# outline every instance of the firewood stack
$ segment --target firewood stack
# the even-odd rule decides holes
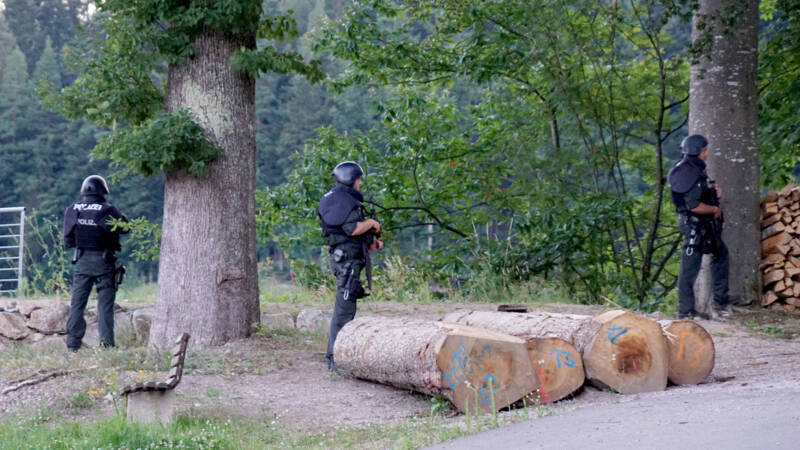
[[[762,202],[761,239],[762,261],[760,265],[762,272],[763,289],[762,306],[775,310],[791,310],[800,309],[800,186],[790,183],[779,192],[769,191]]]

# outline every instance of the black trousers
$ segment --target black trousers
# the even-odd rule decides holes
[[[693,287],[698,275],[701,265],[703,253],[701,247],[693,248],[688,245],[688,224],[679,222],[679,228],[685,236],[682,249],[680,267],[678,277],[678,314],[690,314],[695,312],[695,297]],[[721,306],[728,303],[729,289],[729,253],[726,245],[721,241],[719,247],[711,255],[711,273],[713,281],[713,296],[715,303]]]
[[[101,346],[114,346],[114,308],[116,289],[114,283],[115,264],[106,260],[103,251],[96,251],[84,250],[82,255],[75,265],[73,275],[73,281],[70,313],[67,323],[67,347],[71,350],[79,349],[86,330],[86,322],[84,318],[84,313],[93,285],[98,291],[98,329]]]
[[[337,281],[337,287],[334,308],[330,326],[329,337],[326,353],[326,357],[330,365],[333,361],[333,349],[339,331],[349,322],[354,319],[357,307],[357,298],[361,297],[364,291],[360,281],[360,274],[365,264],[365,260],[346,256],[339,261],[335,261],[334,253],[329,256],[329,266]],[[351,286],[346,286],[349,280]]]

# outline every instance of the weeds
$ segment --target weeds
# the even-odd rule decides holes
[[[780,326],[776,324],[757,324],[755,320],[751,319],[744,322],[744,324],[750,331],[770,338],[783,339],[792,339],[793,334]]]

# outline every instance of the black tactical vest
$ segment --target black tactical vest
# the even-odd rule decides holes
[[[320,219],[322,231],[323,235],[328,238],[328,244],[332,246],[348,241],[361,242],[358,237],[349,236],[342,228],[348,216],[356,209],[361,212],[361,216],[359,220],[364,220],[363,210],[363,196],[356,190],[352,188],[338,183],[334,188],[323,196],[318,205],[317,212]]]
[[[75,246],[81,249],[119,251],[119,244],[118,233],[111,232],[106,222],[109,220],[112,207],[108,202],[85,199],[68,207],[65,217],[65,236],[74,233]]]
[[[671,198],[676,210],[680,214],[691,214],[685,201],[685,194],[697,186],[702,189],[701,202],[707,204],[712,205],[716,204],[716,195],[713,189],[709,186],[708,177],[705,171],[706,164],[698,158],[694,157],[686,157],[678,162],[669,173],[667,177],[670,186]]]

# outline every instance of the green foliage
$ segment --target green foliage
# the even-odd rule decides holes
[[[141,217],[126,221],[119,219],[109,219],[112,226],[112,232],[118,229],[128,232],[126,236],[126,245],[131,249],[130,253],[132,257],[140,261],[157,261],[160,253],[160,247],[161,231],[159,225],[152,223],[145,217]]]
[[[800,102],[795,94],[800,88],[800,46],[798,38],[800,34],[800,2],[793,0],[779,0],[760,4],[763,12],[771,18],[761,34],[759,53],[759,150],[762,166],[762,184],[768,187],[780,189],[793,177],[798,178],[797,168],[800,161],[800,124],[797,113]]]
[[[169,173],[180,170],[184,170],[198,178],[205,176],[209,164],[221,155],[221,150],[205,138],[203,128],[193,121],[189,113],[183,109],[172,113],[161,112],[141,125],[125,127],[101,139],[93,151],[97,157],[109,156],[116,161],[124,161],[128,169],[146,176],[154,175],[160,172]]]
[[[434,227],[434,245],[413,265],[430,265],[441,278],[452,282],[479,273],[481,267],[514,280],[541,274],[558,277],[567,286],[584,291],[586,300],[622,302],[641,309],[653,309],[674,286],[675,250],[679,243],[664,185],[667,146],[685,123],[689,54],[674,47],[668,31],[688,15],[680,4],[649,2],[602,3],[553,1],[534,9],[523,2],[509,0],[496,2],[416,2],[409,4],[387,1],[355,3],[319,33],[316,47],[348,61],[350,65],[334,83],[338,87],[380,84],[404,86],[378,105],[381,124],[368,133],[335,133],[329,128],[320,131],[319,137],[295,157],[295,170],[284,185],[261,193],[260,234],[296,254],[320,243],[314,209],[326,186],[328,170],[343,159],[356,159],[368,170],[364,189],[376,204],[388,242],[405,241],[418,228]],[[469,105],[453,101],[451,91],[461,79],[481,88],[482,96]]]
[[[26,217],[26,249],[25,262],[26,282],[22,295],[30,297],[36,295],[49,295],[64,296],[69,293],[71,286],[71,252],[62,245],[61,228],[61,223],[40,214],[33,214]]]
[[[269,45],[256,49],[256,36],[280,41],[296,37],[298,28],[289,14],[261,19],[262,2],[254,0],[228,0],[213,2],[166,3],[155,0],[139,0],[134,2],[111,0],[98,4],[102,22],[102,31],[84,34],[84,44],[71,53],[72,69],[81,74],[73,84],[59,91],[52,83],[46,84],[40,91],[46,105],[73,120],[84,117],[101,126],[112,128],[110,136],[102,139],[94,151],[96,156],[109,158],[125,170],[147,176],[162,171],[166,173],[183,170],[197,177],[203,177],[208,164],[222,153],[206,137],[203,129],[184,111],[162,113],[163,89],[159,78],[163,73],[163,65],[177,66],[194,54],[194,41],[202,33],[228,33],[241,40],[241,49],[231,59],[232,67],[254,77],[260,72],[303,73],[313,82],[323,78],[319,62],[304,63],[302,57],[296,53],[284,53]]]

